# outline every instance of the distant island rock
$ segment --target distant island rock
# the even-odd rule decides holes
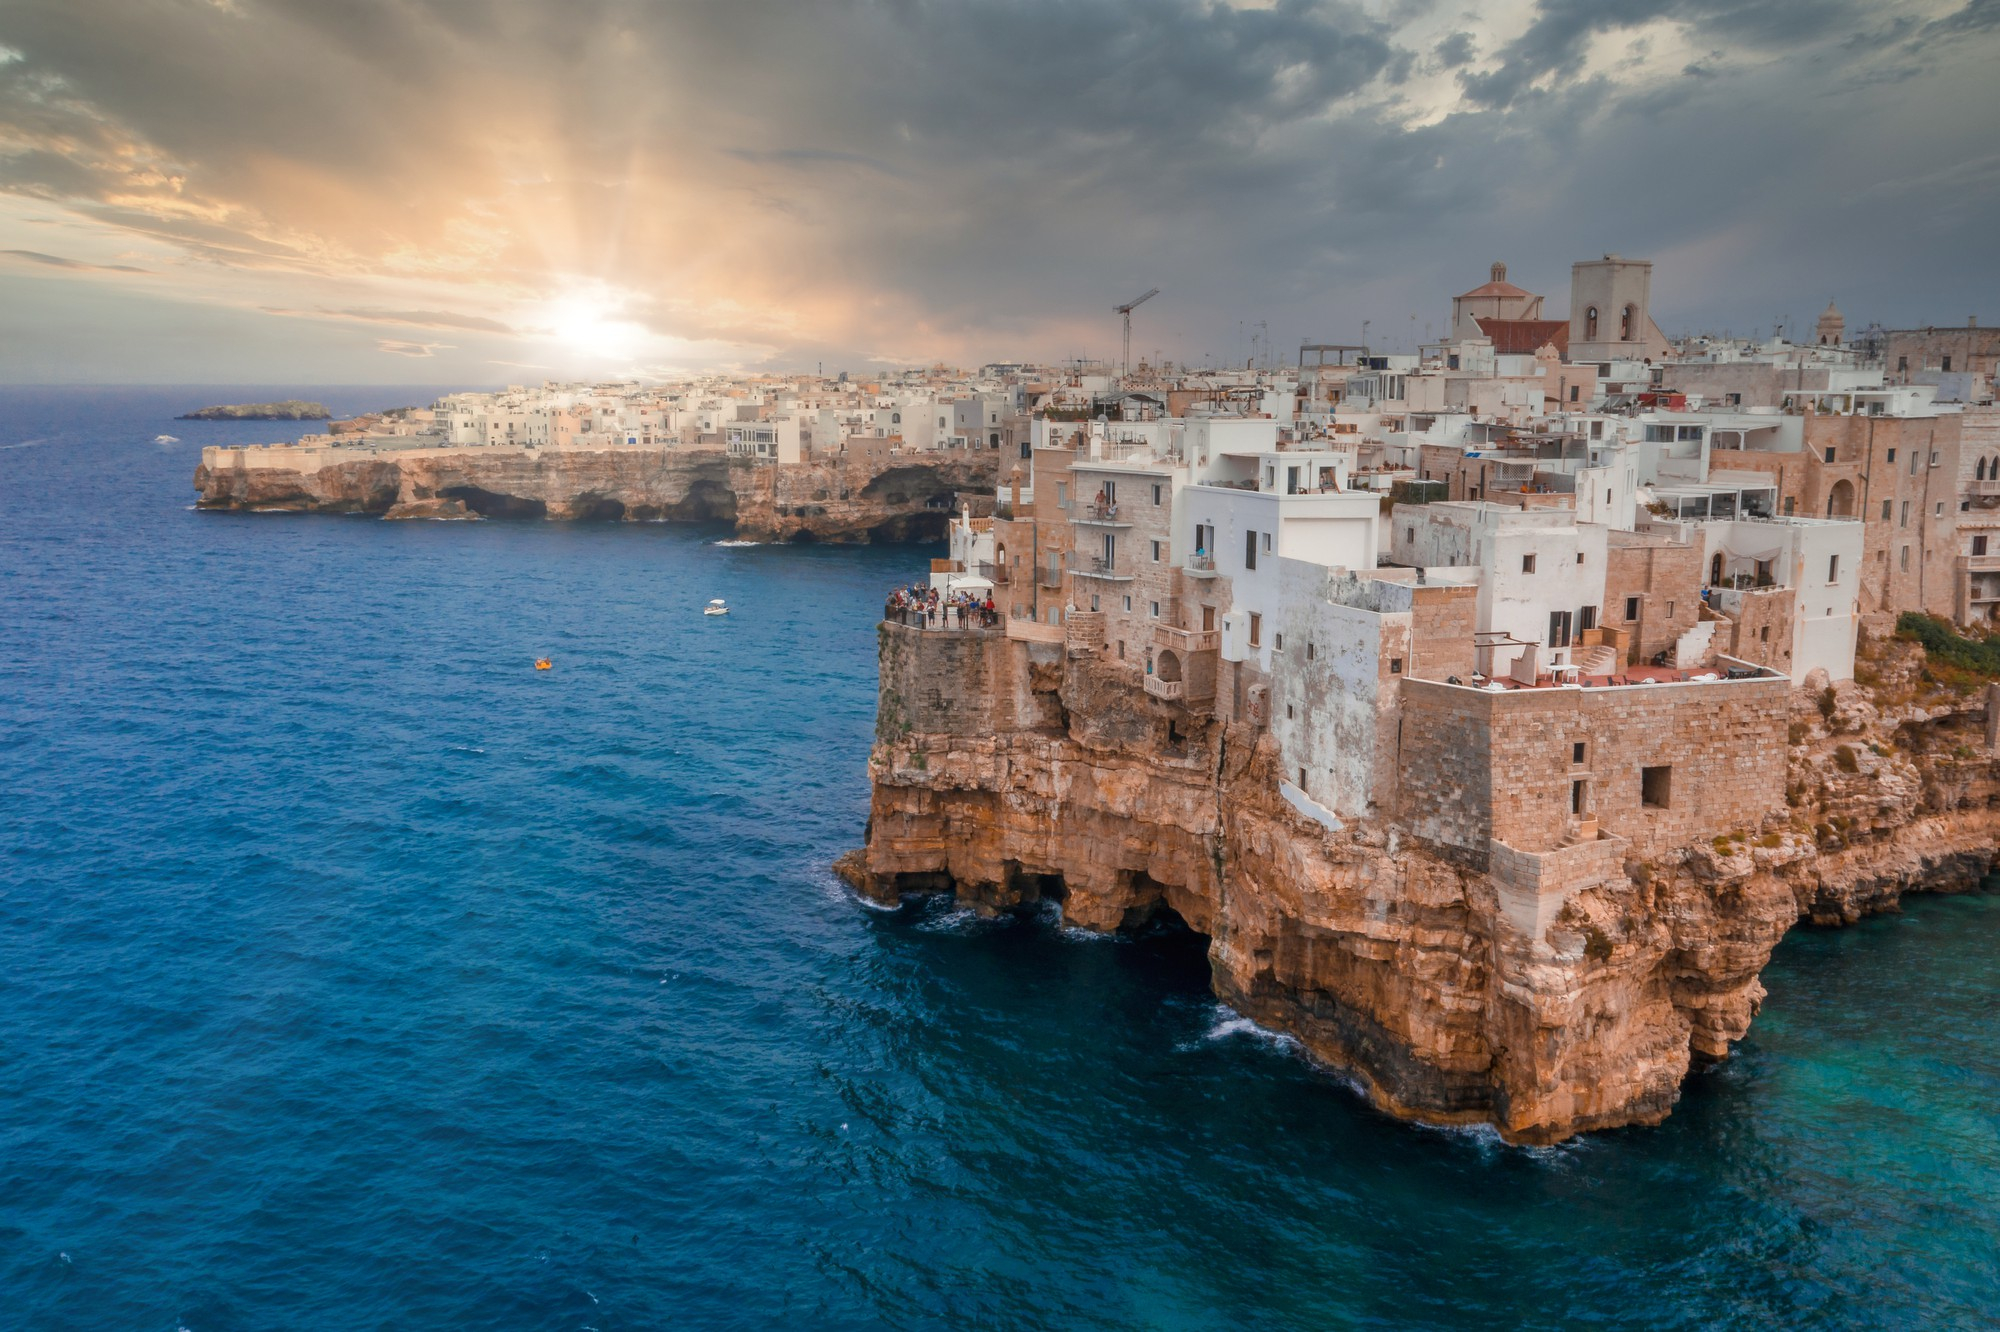
[[[178,416],[178,420],[324,420],[331,419],[331,414],[323,404],[298,400],[286,400],[281,402],[213,406]]]

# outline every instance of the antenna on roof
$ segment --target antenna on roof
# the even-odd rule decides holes
[[[1160,289],[1154,287],[1142,295],[1126,303],[1115,307],[1115,312],[1121,314],[1123,321],[1123,374],[1129,376],[1130,371],[1130,353],[1131,313],[1133,309],[1160,293]]]

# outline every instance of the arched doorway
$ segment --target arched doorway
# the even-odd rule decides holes
[[[1831,517],[1850,517],[1854,516],[1855,489],[1851,481],[1843,479],[1836,482],[1829,492],[1827,515]]]
[[[1162,650],[1158,655],[1155,665],[1155,672],[1158,679],[1165,683],[1179,682],[1182,678],[1182,669],[1176,653],[1171,650]]]
[[[1718,551],[1712,558],[1710,567],[1709,580],[1710,586],[1718,586],[1722,584],[1724,575],[1724,555]]]

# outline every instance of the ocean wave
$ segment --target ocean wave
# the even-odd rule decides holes
[[[1209,1027],[1197,1040],[1182,1046],[1182,1050],[1191,1050],[1241,1037],[1248,1038],[1263,1046],[1293,1054],[1304,1054],[1302,1042],[1292,1035],[1266,1028],[1225,1005],[1216,1005]]]
[[[161,446],[181,443],[180,438],[168,434],[159,434],[154,437],[153,443]]]
[[[0,445],[0,450],[24,449],[41,445],[50,442],[48,436],[9,444]]]
[[[715,547],[730,548],[742,548],[759,546],[765,543],[754,541],[730,538],[716,541],[712,543]]]

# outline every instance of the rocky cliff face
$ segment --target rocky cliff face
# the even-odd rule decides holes
[[[745,539],[772,541],[816,540],[854,542],[940,539],[956,504],[969,503],[977,514],[990,511],[999,466],[992,453],[899,459],[876,465],[849,464],[836,459],[785,465],[761,464],[715,451],[469,449],[418,449],[377,452],[334,449],[206,450],[194,480],[203,508],[376,513],[398,517],[476,516],[562,519],[732,521]]]
[[[1875,684],[1803,689],[1795,697],[1788,790],[1760,824],[1641,863],[1573,895],[1539,936],[1523,930],[1487,875],[1456,866],[1378,825],[1331,832],[1280,797],[1271,739],[1248,724],[1223,725],[1146,696],[1122,667],[989,633],[938,633],[883,626],[881,691],[868,844],[838,867],[860,892],[886,902],[912,892],[947,891],[988,912],[1053,898],[1070,924],[1105,931],[1134,927],[1169,912],[1208,938],[1215,992],[1239,1011],[1299,1037],[1316,1058],[1356,1076],[1376,1103],[1394,1114],[1440,1123],[1491,1122],[1512,1141],[1549,1142],[1588,1129],[1657,1121],[1668,1114],[1691,1067],[1724,1058],[1758,1012],[1760,972],[1784,932],[1803,919],[1832,924],[1893,907],[1903,891],[1970,889],[1990,871],[2000,834],[2000,788],[1983,703],[1927,691],[1914,644],[1876,644],[1867,673]]]

